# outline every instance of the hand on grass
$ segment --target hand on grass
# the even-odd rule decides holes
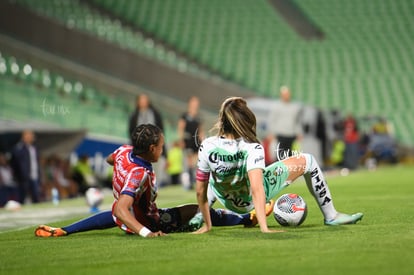
[[[201,228],[194,232],[191,233],[194,234],[201,234],[209,232],[211,229],[212,228],[209,228],[205,225],[204,224]]]
[[[157,237],[163,236],[167,235],[167,234],[161,231],[156,231],[158,232],[152,232],[146,236],[148,237],[146,238]]]
[[[261,230],[262,233],[282,233],[287,231],[284,230],[272,230],[268,229],[266,230]]]

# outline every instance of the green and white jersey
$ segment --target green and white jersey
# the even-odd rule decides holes
[[[204,173],[210,173],[209,183],[218,199],[226,208],[239,213],[247,213],[254,209],[248,176],[248,171],[256,168],[265,169],[264,154],[264,150],[261,144],[257,143],[247,143],[242,139],[228,139],[221,137],[215,136],[207,138],[203,141],[199,149],[198,160],[198,169]]]

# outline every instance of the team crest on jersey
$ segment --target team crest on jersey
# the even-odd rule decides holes
[[[277,176],[281,175],[283,172],[283,168],[278,166],[278,167],[275,168],[273,172],[274,175]]]

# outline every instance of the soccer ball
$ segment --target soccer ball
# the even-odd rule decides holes
[[[21,209],[21,204],[18,202],[13,200],[9,200],[4,206],[5,209],[11,211],[17,211]]]
[[[92,208],[98,208],[98,206],[102,204],[104,197],[104,195],[102,191],[97,188],[92,187],[88,189],[85,194],[87,204]]]
[[[290,193],[291,194],[285,194],[279,197],[275,203],[273,211],[274,217],[279,224],[283,226],[298,226],[303,223],[306,218],[307,214],[307,205],[303,198],[299,195]]]

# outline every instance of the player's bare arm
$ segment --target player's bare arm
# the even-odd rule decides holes
[[[255,207],[256,215],[260,228],[261,232],[265,233],[269,233],[284,232],[280,231],[270,230],[268,227],[266,217],[266,212],[265,208],[266,202],[264,189],[263,184],[263,171],[260,169],[253,169],[248,172],[249,179],[251,184],[252,197],[253,203]]]
[[[106,159],[106,161],[109,165],[113,166],[114,162],[112,155],[111,153]]]
[[[193,233],[199,234],[204,233],[205,233],[211,230],[212,224],[207,197],[207,189],[208,183],[207,181],[203,181],[197,180],[196,185],[196,193],[198,204],[204,220],[204,224],[200,229]]]
[[[147,232],[144,237],[156,237],[166,235],[166,234],[160,231],[154,232],[149,231],[145,226],[136,220],[136,219],[129,210],[132,206],[134,200],[131,196],[123,194],[119,199],[114,210],[114,215],[126,225],[130,229],[137,234],[142,235],[142,231]]]

